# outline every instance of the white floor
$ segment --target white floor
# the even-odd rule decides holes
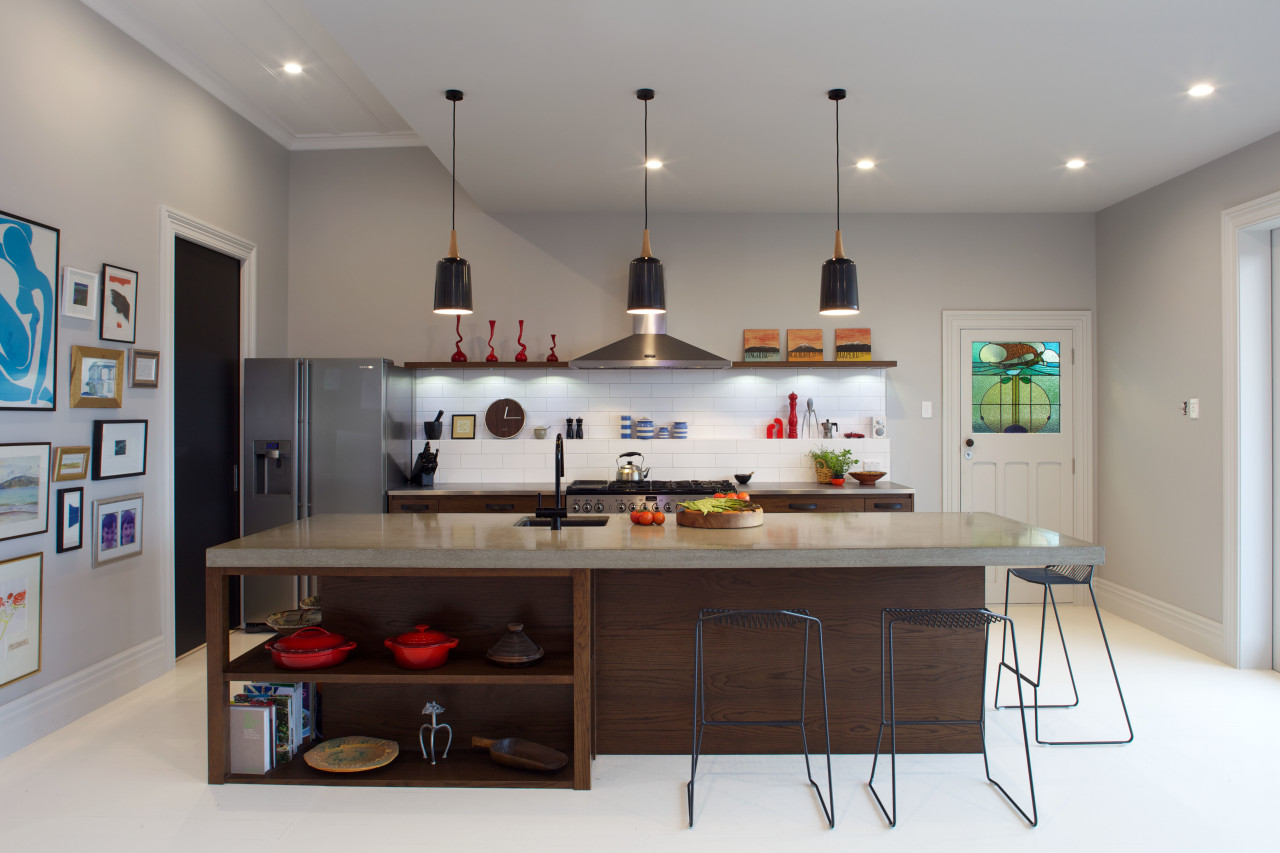
[[[866,789],[871,756],[837,756],[834,764],[836,829],[826,830],[797,756],[715,756],[705,759],[699,778],[696,828],[687,829],[684,796],[689,760],[682,756],[598,758],[591,791],[380,789],[242,785],[210,786],[205,783],[203,654],[182,659],[174,671],[0,762],[0,837],[4,849],[140,851],[286,850],[301,851],[591,851],[957,850],[1044,851],[1277,849],[1277,769],[1280,765],[1280,674],[1230,669],[1123,620],[1105,617],[1137,734],[1134,744],[1113,747],[1031,747],[1041,825],[1031,830],[984,779],[980,756],[907,756],[899,761],[900,825],[889,829]],[[1092,609],[1069,608],[1067,629],[1086,700],[1077,710],[1042,713],[1046,737],[1120,731],[1119,708],[1107,691],[1109,675],[1092,620]],[[1009,710],[988,713],[988,738],[997,775],[1016,796],[1025,795],[1018,713]],[[1017,608],[1024,659],[1032,653],[1039,609]]]

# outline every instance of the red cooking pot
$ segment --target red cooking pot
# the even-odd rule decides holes
[[[356,647],[356,642],[348,640],[342,635],[317,626],[312,626],[265,643],[265,648],[270,651],[276,665],[290,669],[317,669],[332,666],[343,662],[350,651]]]
[[[460,640],[450,637],[438,630],[430,630],[428,625],[415,625],[415,630],[384,641],[385,646],[393,651],[396,663],[401,667],[413,669],[426,669],[438,667],[446,662],[449,650],[457,646]]]

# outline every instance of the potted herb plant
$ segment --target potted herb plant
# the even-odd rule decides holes
[[[842,478],[852,465],[857,464],[859,460],[853,458],[853,450],[834,450],[819,446],[811,450],[807,454],[814,462],[818,483],[829,484],[833,478]]]

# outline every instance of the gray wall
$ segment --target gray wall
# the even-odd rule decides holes
[[[1107,547],[1106,579],[1218,623],[1223,619],[1222,398],[1221,214],[1224,210],[1280,190],[1280,135],[1272,136],[1097,213],[1099,384],[1099,540]],[[1193,421],[1180,415],[1181,400],[1201,398],[1201,418]]]
[[[160,207],[164,204],[256,243],[259,248],[258,351],[283,355],[287,298],[287,151],[75,0],[4,0],[5,47],[0,52],[0,117],[0,208],[61,229],[61,264],[97,272],[104,261],[138,270],[137,347],[160,349],[164,326],[160,311]],[[160,389],[125,389],[123,409],[71,409],[67,398],[71,344],[128,347],[99,341],[97,323],[60,318],[57,357],[57,410],[51,413],[0,411],[0,441],[50,441],[55,445],[90,445],[95,418],[146,418],[150,424],[147,475],[136,479],[60,483],[55,486],[83,486],[86,512],[94,499],[135,492],[145,493],[144,553],[139,557],[91,570],[87,525],[85,549],[56,555],[54,488],[50,501],[50,533],[0,542],[0,560],[39,551],[44,553],[42,672],[0,689],[0,706],[160,636],[166,536],[163,483],[171,476],[169,460],[163,457],[164,416]],[[172,353],[161,352],[161,381],[172,380]]]
[[[831,252],[835,226],[831,215],[675,215],[650,212],[653,253],[665,263],[669,333],[729,358],[741,359],[743,328],[823,328],[829,347],[836,327],[870,326],[874,357],[899,361],[888,373],[888,413],[895,480],[917,487],[919,510],[941,509],[941,311],[945,309],[1094,309],[1093,215],[845,215],[845,249],[858,263],[863,313],[849,320],[817,315],[817,285],[821,263]],[[454,348],[454,319],[431,314],[435,262],[448,251],[450,176],[437,159],[424,149],[294,153],[290,169],[290,354],[313,356],[382,355],[400,361],[447,361]],[[476,313],[463,319],[464,351],[475,361],[487,353],[488,319],[498,320],[497,349],[511,358],[518,323],[523,318],[531,358],[543,357],[555,332],[561,357],[580,355],[631,331],[624,304],[627,264],[640,253],[641,215],[580,213],[488,217],[460,192],[458,222],[460,254],[471,262]],[[935,402],[935,418],[920,419],[920,401]]]

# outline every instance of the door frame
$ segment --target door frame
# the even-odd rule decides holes
[[[244,359],[254,356],[256,349],[257,246],[253,243],[167,206],[160,206],[160,305],[163,340],[162,351],[168,354],[172,370],[175,341],[174,333],[175,305],[174,240],[179,237],[240,260],[240,382],[242,388]],[[163,421],[161,452],[168,466],[168,475],[162,482],[163,523],[165,531],[163,560],[168,569],[163,575],[161,597],[163,638],[170,658],[176,657],[176,639],[174,597],[175,579],[175,477],[174,454],[175,404],[174,382],[161,382]]]
[[[1067,329],[1073,334],[1073,384],[1074,410],[1071,414],[1074,443],[1074,514],[1078,524],[1073,536],[1092,542],[1094,536],[1095,406],[1095,374],[1092,311],[943,310],[943,314],[942,509],[946,512],[960,512],[960,472],[962,438],[967,421],[964,413],[959,411],[965,370],[970,361],[959,354],[964,329]]]

